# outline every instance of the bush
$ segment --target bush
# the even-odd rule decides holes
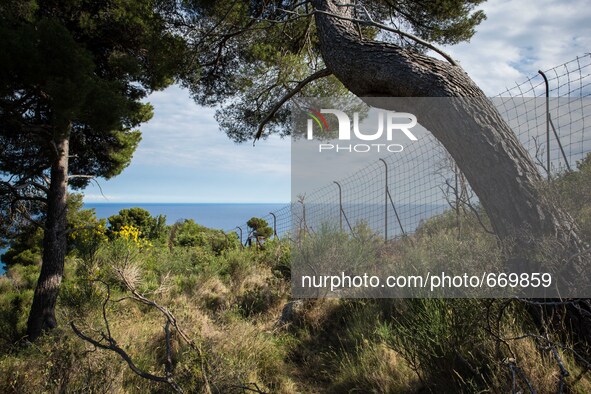
[[[43,230],[35,226],[31,225],[24,228],[20,234],[10,241],[10,247],[1,257],[4,264],[8,267],[15,265],[36,265],[41,263],[42,257],[42,250]]]
[[[405,360],[391,348],[383,344],[369,341],[359,337],[359,344],[353,352],[340,355],[335,353],[334,358],[336,363],[333,381],[327,391],[331,393],[357,392],[378,393],[390,393],[417,392],[421,386],[416,375],[408,366]]]
[[[473,212],[461,213],[462,232],[458,232],[456,213],[448,212],[424,222],[415,234],[386,244],[362,222],[354,228],[355,237],[326,225],[298,240],[302,247],[292,251],[290,242],[268,238],[262,248],[241,248],[236,235],[208,229],[190,220],[172,225],[168,246],[156,241],[151,247],[137,241],[141,235],[126,237],[112,235],[111,242],[100,242],[96,253],[84,254],[85,245],[72,241],[73,254],[68,258],[57,311],[61,326],[31,346],[20,346],[40,266],[14,264],[0,281],[0,392],[167,392],[168,386],[144,380],[132,372],[117,354],[103,351],[86,352],[88,345],[72,335],[65,321],[86,322],[86,332],[98,337],[105,330],[102,311],[107,283],[112,297],[106,308],[112,335],[142,370],[164,375],[165,352],[162,315],[146,304],[132,302],[119,274],[112,268],[117,268],[143,295],[173,312],[177,322],[201,350],[202,356],[179,339],[178,331],[172,330],[174,377],[189,392],[199,391],[205,380],[201,366],[205,362],[208,380],[215,392],[235,392],[256,389],[266,392],[493,392],[528,391],[527,383],[539,392],[557,391],[561,377],[556,355],[572,376],[564,377],[565,392],[590,392],[591,380],[584,364],[573,353],[567,338],[549,327],[540,338],[525,306],[517,300],[443,299],[320,299],[288,301],[292,257],[321,271],[340,269],[353,272],[357,266],[401,274],[404,267],[424,269],[468,267],[490,271],[504,260],[495,238],[486,232]],[[579,171],[554,180],[554,184],[584,229],[588,204],[581,204],[588,180],[587,159]],[[268,227],[264,221],[257,220],[251,225]]]
[[[484,305],[480,300],[462,299],[412,299],[399,302],[392,318],[384,322],[380,332],[383,339],[392,349],[397,349],[425,384],[432,390],[439,392],[456,392],[460,391],[475,392],[488,388],[487,376],[489,367],[492,362],[493,349],[487,349],[487,345],[491,345],[493,341],[485,340],[488,336],[481,322],[474,318],[486,315]]]
[[[250,275],[242,284],[240,293],[236,296],[239,309],[243,316],[248,318],[254,315],[266,312],[271,308],[277,305],[282,298],[283,294],[283,289],[280,285],[280,280],[273,277],[267,277],[254,275]]]
[[[116,233],[121,231],[125,227],[133,227],[138,229],[141,237],[152,241],[164,239],[166,234],[166,217],[162,215],[153,218],[149,211],[141,208],[133,207],[135,208],[124,209],[120,210],[119,213],[108,218],[109,226],[109,233],[112,237]]]
[[[222,231],[209,229],[196,223],[191,219],[187,219],[176,223],[172,226],[170,236],[170,243],[175,246],[188,247],[200,247],[208,250],[217,255],[221,255],[224,251],[234,249],[239,246],[239,241],[235,233],[226,234]]]
[[[14,344],[24,337],[26,329],[26,324],[31,303],[32,303],[33,294],[33,290],[19,290],[13,287],[12,289],[3,291],[0,295],[0,350],[8,350]]]
[[[577,163],[577,167],[578,171],[564,173],[554,179],[551,186],[554,192],[556,202],[566,209],[576,221],[579,227],[581,237],[585,240],[591,242],[591,205],[583,202],[588,202],[591,195],[591,154],[588,154],[585,158]]]

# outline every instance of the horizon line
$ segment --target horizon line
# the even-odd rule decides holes
[[[154,201],[150,202],[134,201],[83,201],[84,204],[254,204],[290,204],[290,201],[286,202],[185,202],[163,201]]]

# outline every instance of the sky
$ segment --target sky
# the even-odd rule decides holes
[[[129,167],[120,175],[110,180],[99,179],[100,188],[93,184],[85,190],[85,202],[120,203],[124,202],[143,203],[155,202],[172,203],[287,203],[290,199],[290,140],[273,137],[258,142],[255,147],[249,142],[239,145],[232,142],[219,128],[214,118],[215,109],[198,107],[188,93],[175,85],[163,91],[154,93],[147,99],[154,107],[155,114],[152,120],[141,127],[143,138]],[[591,51],[591,9],[587,0],[537,0],[489,0],[481,6],[488,18],[477,27],[477,33],[469,42],[443,48],[455,59],[487,94],[495,95],[536,74],[539,69],[548,69]]]

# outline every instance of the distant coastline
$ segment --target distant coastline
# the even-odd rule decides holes
[[[199,224],[210,228],[219,229],[227,231],[245,223],[253,216],[260,217],[264,216],[283,207],[290,203],[145,203],[123,202],[86,202],[83,207],[85,209],[95,209],[97,217],[106,219],[110,216],[117,214],[122,209],[137,207],[148,210],[153,216],[158,215],[165,215],[167,224],[174,224],[176,221],[184,219],[192,219]],[[0,276],[5,273],[4,265],[0,263]],[[4,253],[7,249],[1,249],[0,254]]]
[[[166,215],[166,224],[170,225],[182,219],[192,219],[197,223],[209,228],[227,231],[232,231],[238,226],[244,226],[251,217],[268,217],[270,212],[276,212],[290,203],[145,203],[123,202],[88,202],[83,205],[83,209],[94,209],[98,218],[106,219],[124,209],[136,207],[148,210],[152,216]],[[406,204],[406,206],[423,207],[417,210],[411,209],[407,214],[408,218],[402,217],[408,231],[413,231],[421,220],[442,212],[448,207],[441,205],[428,204],[424,205]],[[417,212],[430,212],[427,216],[417,214]],[[0,263],[0,275],[4,274],[4,268]],[[404,214],[404,204],[398,207]],[[0,254],[6,251],[0,250]],[[345,210],[349,209],[345,205]]]
[[[167,224],[172,224],[179,220],[186,219],[192,219],[199,224],[211,228],[225,230],[231,230],[236,226],[244,223],[253,216],[259,217],[264,216],[290,203],[161,203],[97,202],[89,202],[84,204],[84,208],[89,209],[95,209],[98,218],[107,218],[112,215],[116,214],[122,209],[138,207],[148,210],[153,216],[158,215],[165,215]]]

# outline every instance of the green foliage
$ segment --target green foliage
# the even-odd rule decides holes
[[[338,363],[333,383],[328,391],[332,393],[338,393],[355,391],[364,388],[368,392],[383,393],[390,392],[394,393],[411,392],[417,392],[420,386],[414,373],[397,354],[394,350],[382,344],[360,340],[360,342],[354,351],[337,356]]]
[[[119,210],[119,213],[108,218],[109,227],[108,232],[112,236],[117,232],[121,231],[124,226],[132,226],[138,229],[140,233],[139,237],[150,240],[163,240],[166,235],[166,217],[162,215],[158,215],[157,217],[152,217],[149,211],[142,208],[135,207],[133,208]]]
[[[280,301],[285,290],[280,285],[281,279],[269,276],[263,280],[258,280],[254,282],[247,282],[246,285],[238,295],[236,300],[241,314],[246,317],[250,317],[254,315],[266,312]]]
[[[108,178],[118,174],[127,165],[140,138],[140,133],[130,130],[151,117],[151,107],[138,101],[151,89],[160,87],[167,75],[153,74],[148,59],[137,57],[133,60],[132,53],[144,48],[152,40],[159,40],[157,32],[148,30],[148,26],[141,27],[142,19],[149,17],[141,7],[126,10],[129,14],[125,18],[111,13],[123,9],[123,4],[112,5],[112,8],[90,10],[82,4],[51,8],[42,2],[30,20],[0,18],[0,30],[3,36],[0,59],[3,66],[0,73],[3,115],[0,121],[0,136],[6,148],[2,153],[0,172],[20,174],[26,170],[36,175],[50,167],[53,156],[48,141],[39,143],[48,138],[43,129],[57,130],[57,136],[70,138],[70,172],[76,174],[93,175]],[[89,12],[96,12],[102,17],[96,18],[93,27],[84,22]],[[89,178],[72,178],[71,185],[77,187],[87,185]],[[125,65],[114,60],[122,57],[129,59]],[[23,118],[21,114],[29,111],[33,116]],[[139,36],[129,41],[131,32]]]
[[[229,2],[190,1],[188,7],[193,18],[194,28],[186,32],[197,45],[193,50],[201,68],[190,70],[184,75],[183,84],[189,88],[198,103],[211,106],[222,105],[215,115],[223,131],[234,141],[243,142],[252,138],[259,125],[279,100],[290,92],[298,83],[324,66],[314,19],[313,2],[290,1],[259,1]],[[444,44],[453,44],[471,39],[477,25],[485,19],[484,13],[474,9],[485,0],[396,1],[386,0],[363,0],[358,2],[357,16],[365,19],[366,10],[374,21],[392,23],[426,40]],[[327,97],[344,96],[349,93],[335,77],[329,76],[308,83],[290,102],[302,106],[305,97]],[[288,108],[282,107],[266,126],[266,135],[276,133],[284,136],[290,134]],[[404,46],[414,45],[394,34],[380,31],[374,27],[362,26],[360,30],[367,40],[380,39]],[[414,49],[421,51],[425,49],[415,45]]]
[[[262,258],[265,263],[272,271],[274,275],[287,281],[291,280],[291,262],[292,258],[291,247],[291,243],[285,240],[281,240],[278,238],[273,239],[265,242],[265,247],[258,253],[262,254]]]
[[[95,209],[82,209],[83,205],[83,194],[70,194],[68,198],[68,211],[67,213],[69,236],[68,250],[88,261],[93,258],[101,244],[107,240],[106,235],[106,219],[97,219]]]
[[[374,267],[382,266],[383,262],[379,257],[380,248],[384,242],[370,232],[366,225],[362,223],[353,228],[354,235],[338,230],[336,225],[324,224],[317,229],[313,236],[304,236],[298,241],[299,245],[292,251],[292,265],[300,268],[299,275],[313,275],[317,272],[328,273],[354,273],[367,271]]]
[[[34,288],[39,274],[39,268],[38,264],[30,265],[15,264],[9,266],[7,272],[4,276],[0,276],[0,355],[3,350],[11,348],[16,343],[25,335],[25,331],[28,311],[32,301]]]
[[[112,384],[119,365],[117,360],[111,354],[102,354],[92,358],[87,357],[87,350],[79,345],[69,333],[60,330],[50,335],[43,337],[33,346],[19,348],[17,353],[3,355],[0,359],[0,369],[4,372],[0,378],[0,386],[3,392],[10,393],[60,392],[106,392]]]
[[[429,41],[444,44],[454,44],[468,40],[474,35],[476,26],[486,19],[484,11],[474,11],[475,7],[487,0],[450,0],[428,1],[392,1],[385,0],[376,3],[385,3],[389,12],[393,12],[401,20],[408,22],[415,34]]]
[[[289,281],[279,268],[287,265],[291,252],[288,243],[278,240],[267,241],[265,249],[236,247],[217,253],[205,246],[168,247],[162,244],[143,249],[118,237],[112,242],[101,244],[93,260],[73,259],[68,263],[59,300],[59,313],[80,324],[87,321],[89,334],[103,327],[102,308],[108,284],[112,295],[106,310],[113,336],[139,367],[162,374],[165,355],[161,315],[148,306],[130,301],[117,269],[143,294],[174,313],[178,322],[205,352],[209,382],[224,393],[237,384],[255,383],[262,391],[291,393],[304,392],[472,392],[476,391],[505,392],[511,389],[511,371],[503,361],[512,356],[535,388],[556,387],[555,373],[557,366],[551,353],[528,338],[504,343],[491,334],[513,337],[533,329],[524,307],[503,300],[453,299],[325,299],[301,301],[284,327],[276,323],[289,296]],[[59,390],[70,392],[96,391],[163,392],[167,387],[137,377],[115,354],[103,351],[87,352],[84,344],[66,328],[42,338],[33,348],[15,345],[23,334],[38,267],[14,265],[0,282],[0,392],[38,392]],[[439,220],[437,225],[395,250],[404,259],[432,255],[427,251],[430,242],[443,251],[443,260],[453,256],[453,249],[460,247],[453,227],[456,221],[453,217]],[[380,259],[367,253],[376,249],[386,253],[392,245],[384,245],[361,223],[356,229],[357,239],[328,228],[318,234],[322,242],[310,243],[330,257],[330,245],[345,247],[349,256]],[[175,380],[188,391],[203,386],[200,355],[181,342],[173,329],[172,352]],[[587,374],[575,379],[582,370],[568,353],[560,352],[563,362],[574,377],[565,379],[568,390],[585,393],[591,387]],[[461,239],[470,247],[481,243],[470,238],[487,238],[475,227]],[[472,254],[473,264],[481,264],[490,258],[481,251]],[[189,222],[188,229],[211,231]]]
[[[14,239],[10,241],[10,248],[2,256],[2,262],[8,266],[19,264],[22,265],[35,265],[41,262],[43,234],[43,230],[33,225],[28,225],[21,229],[21,233],[17,235]]]
[[[393,319],[385,325],[381,333],[386,343],[394,349],[398,349],[405,359],[416,369],[420,366],[421,377],[433,390],[441,392],[462,391],[477,391],[486,387],[485,375],[487,371],[490,355],[493,349],[487,349],[482,343],[493,344],[486,340],[487,334],[484,327],[474,320],[474,316],[483,316],[485,312],[484,304],[478,300],[428,299],[416,299],[400,303]]]
[[[588,154],[585,158],[577,163],[577,171],[564,173],[553,180],[551,187],[555,192],[557,203],[564,207],[576,221],[579,227],[581,237],[589,243],[591,240],[591,206],[585,203],[591,195],[591,154]]]
[[[10,281],[1,279],[5,283],[3,291],[0,294],[0,349],[9,347],[20,339],[24,335],[26,324],[28,308],[32,301],[33,289],[23,290],[14,287]]]
[[[72,321],[88,323],[88,333],[104,329],[102,310],[108,284],[112,295],[106,309],[112,335],[142,369],[163,374],[165,355],[161,315],[147,305],[131,302],[116,267],[143,294],[174,313],[178,322],[203,350],[210,384],[221,392],[232,392],[236,385],[252,383],[262,391],[287,393],[310,392],[492,392],[529,391],[525,379],[538,392],[558,392],[560,368],[556,357],[571,375],[563,378],[564,392],[591,392],[591,380],[584,361],[572,352],[575,347],[560,328],[547,327],[539,338],[527,305],[516,299],[316,299],[292,301],[292,314],[278,324],[289,300],[291,245],[283,240],[268,240],[263,248],[241,248],[234,234],[232,247],[215,249],[210,240],[220,233],[190,221],[177,223],[170,245],[158,244],[146,249],[119,237],[108,243],[101,243],[93,259],[72,258],[67,265],[57,312]],[[88,352],[86,346],[66,328],[42,338],[35,346],[20,346],[39,266],[14,264],[0,281],[0,392],[165,392],[167,387],[136,377],[116,355],[105,351]],[[301,258],[302,251],[320,257],[318,267],[344,259],[400,268],[399,262],[418,267],[428,264],[448,268],[462,264],[489,269],[503,260],[494,237],[486,233],[473,213],[462,213],[460,233],[454,211],[426,220],[414,235],[385,245],[363,222],[354,227],[355,237],[327,225],[300,239],[302,247],[293,250],[294,258]],[[202,389],[204,378],[199,354],[181,342],[173,329],[172,352],[175,380],[187,391]],[[572,212],[584,212],[589,178],[588,158],[579,165],[579,171],[556,178],[551,185]],[[72,209],[70,221],[85,220],[87,214]],[[267,226],[263,221],[254,220],[249,224]],[[516,370],[522,376],[512,380]]]
[[[226,234],[220,230],[209,229],[198,224],[193,219],[187,219],[176,223],[172,226],[170,235],[171,241],[174,246],[191,247],[200,247],[213,252],[215,255],[220,255],[223,251],[238,247],[239,241],[234,233]]]
[[[85,259],[90,259],[94,254],[100,245],[105,240],[106,220],[97,218],[94,209],[83,209],[83,194],[70,193],[68,200],[68,209],[67,216],[69,236],[68,252],[73,252]],[[40,264],[42,259],[43,238],[44,234],[42,229],[31,223],[24,222],[22,226],[15,226],[8,240],[10,247],[2,257],[2,262],[9,266],[17,264],[24,265]]]

